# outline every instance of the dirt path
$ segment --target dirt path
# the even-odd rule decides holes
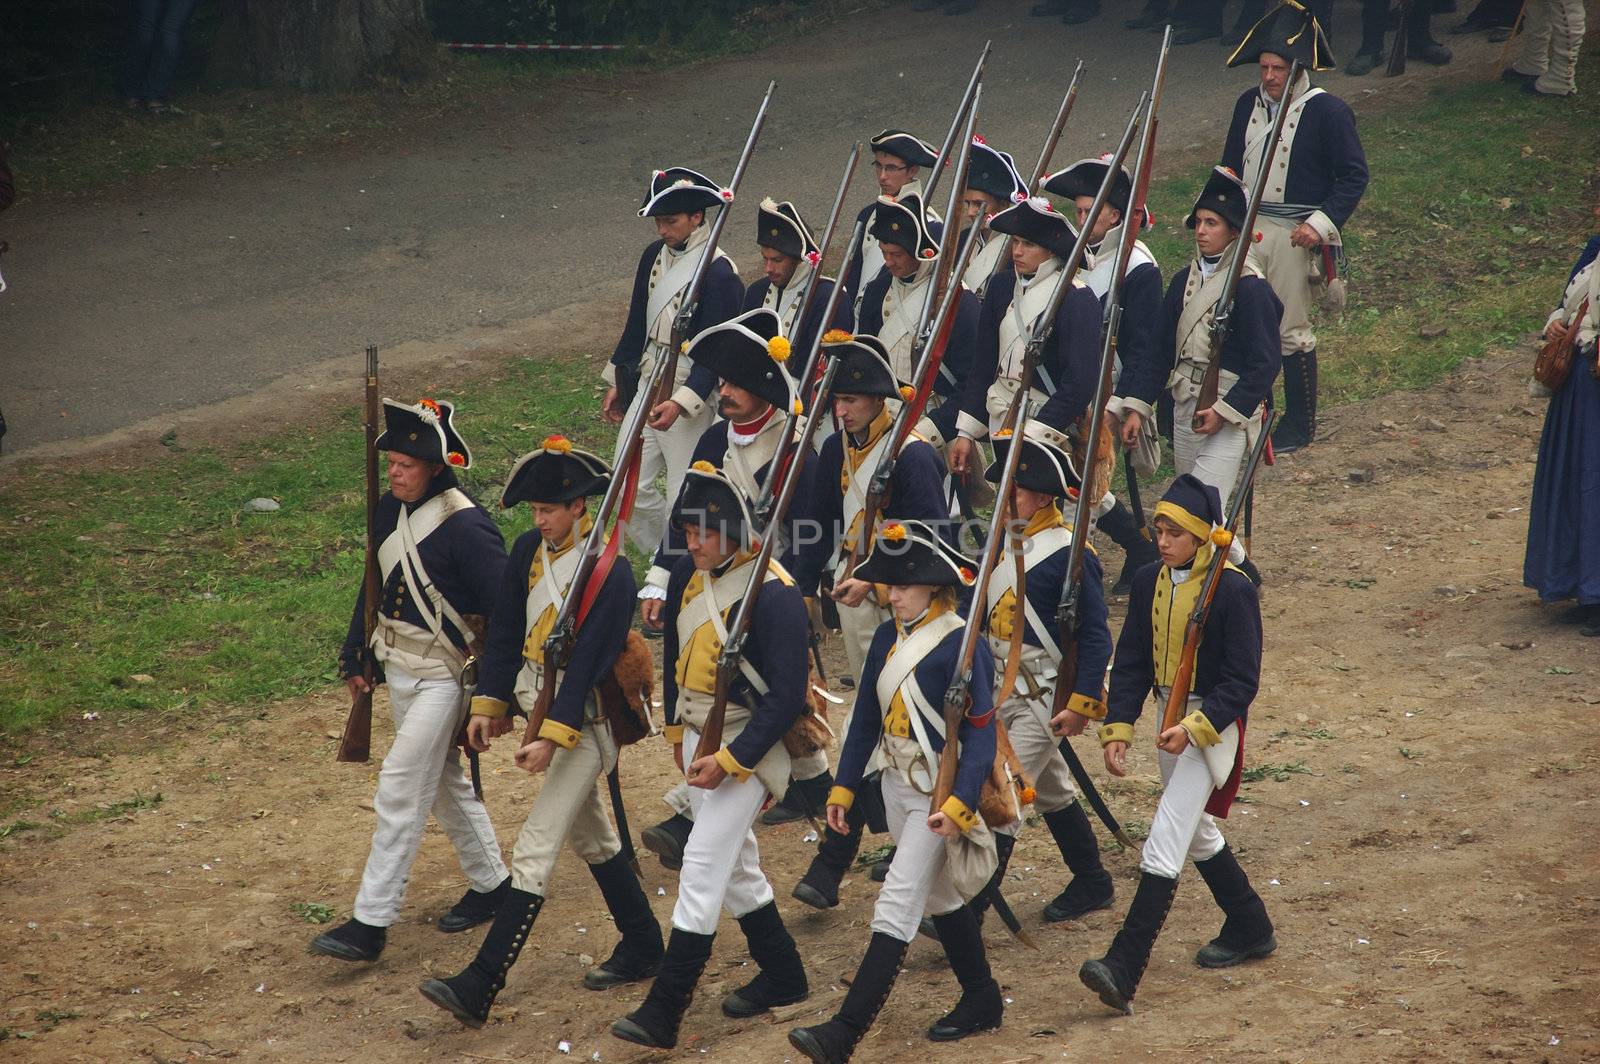
[[[1268,577],[1266,683],[1252,717],[1248,764],[1267,769],[1225,828],[1277,920],[1282,948],[1271,961],[1228,972],[1200,972],[1188,960],[1219,922],[1197,876],[1187,876],[1131,1018],[1111,1017],[1075,981],[1076,964],[1105,947],[1132,889],[1136,858],[1112,852],[1119,908],[1071,926],[1041,926],[1038,913],[1065,877],[1046,832],[1025,833],[1005,891],[1044,949],[1033,955],[990,925],[993,962],[1012,1002],[1002,1031],[948,1048],[926,1043],[920,1032],[954,997],[937,949],[922,942],[859,1060],[971,1061],[1268,1059],[1298,1061],[1572,1061],[1600,1059],[1597,847],[1594,649],[1519,587],[1525,510],[1542,410],[1524,399],[1525,352],[1474,363],[1430,392],[1332,412],[1325,443],[1272,469],[1262,492],[1258,556]],[[463,966],[480,936],[442,937],[427,924],[462,889],[445,843],[429,833],[403,916],[379,965],[355,969],[304,954],[313,928],[289,910],[300,901],[348,912],[370,832],[374,772],[331,763],[342,701],[331,693],[223,721],[89,722],[12,751],[0,773],[1,830],[19,818],[52,826],[0,837],[0,985],[7,989],[0,1027],[33,1035],[5,1048],[17,1061],[657,1060],[609,1037],[606,1024],[641,998],[638,987],[600,996],[579,988],[581,969],[612,943],[589,877],[567,857],[535,936],[486,1030],[466,1032],[415,994],[419,979]],[[785,1027],[828,1015],[862,950],[874,892],[854,875],[840,909],[817,915],[787,898],[811,851],[802,825],[765,832],[764,859],[813,977],[814,997],[773,1024],[728,1022],[714,1008],[721,994],[747,977],[735,925],[726,925],[676,1059],[788,1060]],[[670,759],[652,744],[625,755],[634,830],[658,816]],[[489,803],[507,846],[520,823],[530,787],[500,747],[488,757]],[[1153,755],[1142,750],[1138,777],[1106,787],[1125,819],[1148,822],[1155,796]],[[675,879],[647,860],[646,883],[661,918],[669,914]],[[1356,471],[1347,455],[1358,440],[1366,457]]]
[[[382,346],[389,384],[402,391],[424,383],[410,372],[427,366],[450,377],[499,359],[550,348],[610,355],[639,247],[654,233],[632,213],[652,167],[688,163],[726,181],[767,80],[780,87],[725,246],[753,277],[749,216],[762,194],[795,201],[820,223],[851,142],[895,125],[938,139],[984,37],[995,39],[980,127],[992,142],[1030,161],[1078,56],[1088,63],[1084,88],[1058,160],[1100,152],[1145,86],[1157,41],[1109,16],[1073,29],[1026,15],[1031,0],[986,0],[980,17],[915,16],[904,6],[850,16],[828,32],[751,55],[666,73],[568,81],[539,95],[509,93],[387,141],[362,142],[236,171],[168,172],[95,197],[25,201],[5,216],[7,294],[0,298],[0,396],[10,423],[6,460],[36,460],[99,444],[238,424],[251,433],[329,395],[348,399],[359,350],[369,342]],[[1231,100],[1252,81],[1249,70],[1223,70],[1221,48],[1198,45],[1175,50],[1163,116],[1163,163],[1218,150]],[[1493,46],[1452,38],[1458,62],[1439,70],[1414,64],[1405,79],[1327,77],[1328,87],[1356,102],[1371,94],[1405,100],[1429,79],[1484,76]],[[1338,39],[1352,50],[1358,24],[1355,0],[1342,0]],[[864,166],[851,202],[866,202],[876,191]]]

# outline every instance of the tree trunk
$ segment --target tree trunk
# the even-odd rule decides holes
[[[222,18],[208,73],[214,81],[310,91],[345,90],[365,84],[382,74],[411,79],[426,75],[433,48],[422,0],[223,0]]]

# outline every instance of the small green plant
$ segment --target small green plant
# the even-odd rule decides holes
[[[0,828],[0,839],[4,839],[16,834],[27,831],[40,830],[44,825],[36,822],[25,820],[17,820]]]
[[[325,924],[331,921],[334,915],[334,909],[327,905],[319,903],[297,902],[290,905],[290,911],[297,916],[312,924]]]
[[[1326,728],[1315,728],[1304,733],[1306,738],[1318,740],[1325,740],[1334,738],[1332,732]]]
[[[864,852],[859,855],[855,863],[856,868],[868,868],[885,859],[889,858],[894,849],[894,845],[884,845]]]
[[[1305,765],[1304,761],[1296,761],[1291,763],[1259,765],[1242,771],[1241,782],[1258,782],[1269,778],[1276,782],[1286,782],[1292,775],[1310,774],[1310,770]]]

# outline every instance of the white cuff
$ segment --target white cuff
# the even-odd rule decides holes
[[[1324,244],[1332,246],[1341,246],[1342,242],[1339,230],[1324,212],[1316,210],[1306,219],[1306,223],[1316,230]]]
[[[914,431],[930,443],[942,454],[946,448],[946,442],[941,433],[928,416],[923,416],[915,426]]]
[[[1024,437],[1046,442],[1063,450],[1071,452],[1071,445],[1065,433],[1044,422],[1031,417],[1024,425]]]
[[[603,383],[610,387],[616,387],[616,365],[608,360],[604,365],[601,374]]]
[[[652,590],[657,593],[646,596],[642,590],[639,597],[666,598],[666,590],[670,577],[670,570],[661,566],[652,565],[645,578],[645,590]]]
[[[677,403],[683,410],[686,417],[694,418],[704,409],[705,401],[691,388],[686,385],[677,388],[670,396],[670,400]]]
[[[988,425],[964,412],[958,412],[956,424],[959,435],[970,439],[977,440],[987,437],[988,433]]]
[[[642,601],[655,600],[664,600],[668,597],[665,588],[647,584],[638,591],[637,598]]]
[[[1154,419],[1156,415],[1154,408],[1150,405],[1139,399],[1132,397],[1118,397],[1124,411],[1123,416],[1129,411],[1139,413],[1143,419]]]
[[[1241,428],[1245,427],[1251,419],[1242,415],[1220,398],[1214,404],[1213,409],[1227,422]]]

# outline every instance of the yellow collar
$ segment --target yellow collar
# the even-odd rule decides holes
[[[545,549],[551,558],[559,557],[572,548],[581,539],[587,537],[593,526],[593,517],[586,511],[565,540],[559,545],[552,545],[549,540],[544,541]]]
[[[909,636],[917,630],[948,611],[948,605],[942,601],[936,599],[922,615],[908,625],[902,625],[896,620],[896,626],[902,639]]]
[[[856,456],[869,450],[888,429],[893,420],[886,403],[878,415],[868,424],[866,441],[857,447],[852,441],[849,448]],[[851,437],[847,433],[847,441]]]
[[[1065,521],[1057,503],[1053,502],[1035,513],[1023,530],[1023,535],[1032,536],[1051,528],[1065,526]]]

